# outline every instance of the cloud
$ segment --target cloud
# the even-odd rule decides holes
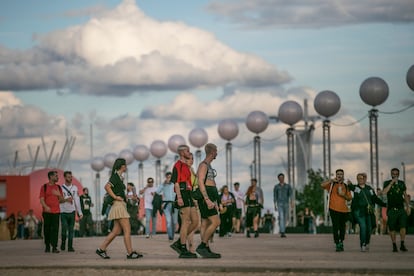
[[[410,23],[414,21],[413,4],[411,0],[396,0],[391,2],[386,0],[377,0],[363,1],[353,0],[347,1],[315,0],[311,1],[303,0],[288,1],[282,0],[242,0],[240,1],[229,0],[225,1],[214,1],[206,7],[209,11],[237,25],[248,28],[303,28],[307,29],[359,24],[380,23]]]
[[[221,87],[231,83],[240,86],[250,87],[279,86],[292,80],[287,72],[280,71],[259,57],[246,53],[237,52],[216,39],[212,33],[177,22],[157,21],[145,15],[132,0],[125,0],[113,10],[99,13],[84,24],[42,35],[35,35],[36,46],[26,51],[19,51],[0,47],[0,89],[17,91],[22,90],[67,89],[73,92],[95,95],[108,95],[127,96],[134,92],[145,91],[183,90],[203,87]]]

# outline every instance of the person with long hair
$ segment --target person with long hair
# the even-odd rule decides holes
[[[259,196],[256,190],[256,186],[255,184],[251,184],[246,192],[245,205],[247,209],[246,210],[246,237],[250,239],[250,232],[252,227],[255,234],[254,236],[256,239],[259,235],[258,228],[261,206],[258,200]]]
[[[129,218],[130,217],[127,211],[126,204],[126,195],[125,193],[126,187],[123,181],[123,173],[125,173],[127,169],[126,160],[122,158],[117,158],[114,163],[109,181],[105,184],[105,190],[113,199],[112,207],[108,215],[108,219],[113,221],[113,227],[111,232],[106,237],[104,241],[98,249],[96,249],[96,254],[105,259],[111,258],[107,255],[106,250],[110,243],[123,231],[124,242],[127,252],[127,259],[137,259],[143,257],[143,255],[137,252],[132,249],[131,234],[131,228]]]

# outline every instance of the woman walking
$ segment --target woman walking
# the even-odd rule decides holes
[[[105,186],[105,190],[113,200],[112,206],[108,216],[108,220],[113,220],[113,227],[111,232],[107,236],[102,244],[96,251],[97,254],[104,259],[110,259],[106,252],[106,249],[116,236],[123,232],[124,242],[127,252],[127,259],[137,259],[143,257],[143,255],[133,250],[131,240],[131,229],[129,219],[129,215],[126,206],[126,197],[125,192],[126,188],[123,182],[123,174],[127,169],[126,160],[122,158],[119,158],[115,160],[110,178],[108,182]]]

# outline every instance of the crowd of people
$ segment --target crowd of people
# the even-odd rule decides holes
[[[226,185],[218,189],[215,180],[217,173],[212,164],[217,155],[217,147],[210,143],[205,146],[205,159],[201,161],[196,170],[193,168],[194,158],[187,145],[180,145],[177,150],[179,157],[171,171],[166,173],[164,181],[156,184],[152,177],[147,178],[147,186],[137,191],[132,181],[124,185],[124,177],[127,167],[125,159],[119,158],[115,160],[110,177],[105,185],[106,195],[102,212],[109,223],[106,237],[96,250],[96,254],[105,259],[109,259],[107,249],[115,238],[122,233],[128,260],[142,258],[143,254],[133,248],[131,237],[134,234],[144,234],[149,239],[157,234],[157,217],[165,216],[167,237],[171,248],[178,253],[178,258],[221,258],[221,254],[213,251],[211,246],[215,233],[221,238],[243,233],[246,238],[258,238],[260,233],[275,233],[275,227],[281,238],[287,238],[286,231],[294,206],[292,185],[286,183],[284,173],[277,174],[277,182],[273,188],[273,197],[274,211],[278,214],[276,219],[272,210],[264,210],[264,193],[254,177],[244,193],[239,182],[234,183],[232,189]],[[374,190],[367,182],[367,173],[357,173],[355,185],[349,179],[345,182],[345,171],[337,168],[334,178],[322,182],[321,186],[328,194],[327,209],[331,223],[335,251],[340,252],[345,250],[344,241],[348,230],[353,229],[359,236],[361,252],[368,252],[372,233],[389,234],[391,239],[393,252],[407,251],[405,240],[408,218],[411,214],[410,200],[405,183],[399,179],[399,170],[394,167],[391,171],[391,179],[384,182],[383,189]],[[25,239],[44,238],[45,252],[60,253],[58,244],[60,228],[60,251],[74,252],[74,237],[95,236],[91,210],[94,206],[87,187],[79,197],[78,188],[72,184],[72,172],[64,171],[64,183],[59,185],[58,171],[49,171],[48,182],[41,186],[39,197],[43,209],[42,218],[38,219],[30,209],[25,216],[19,211],[16,217],[13,213],[6,220],[11,239]],[[306,233],[316,233],[316,216],[310,208],[305,208],[301,213],[300,221]],[[140,205],[144,210],[144,223],[139,215]],[[200,235],[200,244],[194,244],[194,237]],[[397,247],[397,233],[400,238]]]

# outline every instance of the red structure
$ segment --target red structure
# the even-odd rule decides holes
[[[54,170],[58,171],[60,185],[64,182],[63,173],[64,171],[57,169],[42,169],[33,172],[28,175],[21,176],[19,175],[0,175],[0,207],[7,216],[12,213],[17,214],[18,211],[22,211],[25,215],[29,209],[33,209],[37,218],[41,219],[42,215],[42,208],[40,204],[39,196],[40,190],[44,183],[48,183],[48,177],[47,175],[50,170]],[[76,185],[81,194],[83,188],[81,183],[73,176],[73,184]]]

